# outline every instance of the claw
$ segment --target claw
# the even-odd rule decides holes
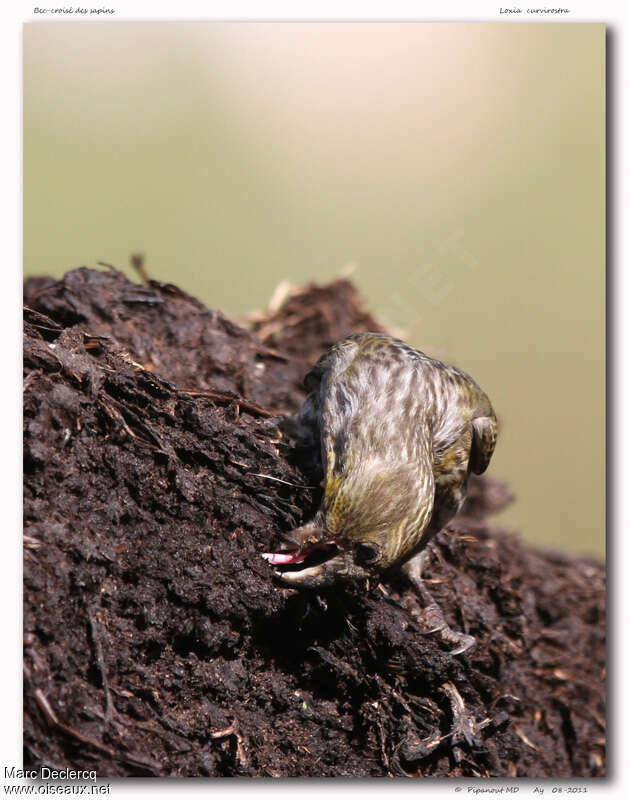
[[[442,640],[449,643],[455,639],[460,642],[458,647],[450,651],[450,655],[457,655],[463,653],[475,644],[475,639],[473,636],[455,632],[449,629],[449,633],[454,635],[451,637],[442,635]],[[446,634],[445,630],[442,634]]]
[[[433,602],[416,615],[423,628],[422,633],[426,635],[440,631],[448,626],[439,607]]]
[[[450,650],[450,655],[457,655],[463,653],[475,644],[475,639],[473,636],[454,631],[450,627],[445,620],[441,611],[435,603],[422,611],[419,620],[425,627],[421,634],[426,635],[434,633],[439,633],[439,638],[445,645],[457,645],[454,649]]]

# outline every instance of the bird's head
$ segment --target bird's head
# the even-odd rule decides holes
[[[278,552],[263,555],[276,569],[276,574],[285,584],[297,587],[319,587],[345,580],[365,579],[377,575],[405,558],[416,545],[424,523],[425,516],[432,509],[432,493],[426,494],[418,491],[416,476],[402,467],[393,471],[372,469],[362,473],[357,483],[347,474],[336,486],[329,480],[322,508],[313,521],[283,536],[284,544]]]
[[[328,530],[313,521],[283,536],[285,543],[282,549],[274,553],[265,553],[264,557],[276,568],[276,576],[287,585],[297,587],[321,587],[345,580],[368,578],[382,569],[382,563],[386,558],[384,545],[375,538],[362,540],[332,537]]]

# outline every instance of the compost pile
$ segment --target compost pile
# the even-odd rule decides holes
[[[24,361],[24,739],[25,765],[96,769],[98,776],[600,776],[604,774],[605,569],[593,561],[535,551],[490,525],[488,517],[512,500],[508,488],[490,477],[473,480],[463,512],[436,538],[424,576],[452,626],[476,636],[476,646],[453,657],[436,636],[422,634],[406,607],[411,589],[390,579],[301,593],[278,585],[261,553],[277,547],[280,535],[308,519],[320,500],[305,454],[296,452],[281,419],[303,403],[302,377],[326,347],[354,330],[383,330],[364,309],[348,281],[290,291],[278,307],[257,317],[251,333],[169,283],[134,284],[119,272],[78,269],[58,281],[31,278],[25,286]]]

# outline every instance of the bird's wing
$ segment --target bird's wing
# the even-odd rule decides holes
[[[497,422],[494,416],[485,416],[472,419],[473,436],[470,457],[470,464],[472,471],[476,474],[481,474],[487,469],[494,451],[498,432]]]
[[[323,358],[320,358],[318,362],[312,367],[303,380],[304,385],[308,393],[314,392],[318,392],[319,390],[322,377],[327,367],[327,363],[324,363]]]

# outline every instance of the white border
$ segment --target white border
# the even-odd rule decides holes
[[[610,455],[615,459],[609,465],[610,641],[610,765],[616,769],[605,781],[489,781],[397,781],[393,782],[253,781],[113,781],[111,797],[177,796],[184,791],[195,795],[294,792],[316,795],[322,791],[419,793],[429,797],[451,796],[459,786],[458,796],[470,796],[473,789],[518,785],[520,796],[533,796],[536,784],[545,789],[544,794],[567,794],[567,786],[584,786],[591,797],[623,797],[629,786],[627,723],[629,716],[629,693],[626,688],[627,654],[624,618],[628,605],[629,583],[626,579],[628,524],[626,490],[629,484],[624,453],[629,453],[627,414],[622,402],[627,396],[626,350],[629,325],[622,313],[627,311],[627,280],[624,274],[623,221],[628,218],[623,133],[626,129],[625,95],[627,84],[625,45],[627,10],[621,2],[555,3],[551,1],[535,6],[567,6],[573,12],[562,17],[522,16],[517,23],[539,21],[601,21],[610,27],[614,56],[607,100],[613,107],[615,153],[608,151],[609,173],[613,175],[613,197],[608,197],[612,239],[608,242],[610,278],[609,328],[610,409],[616,412],[609,420]],[[0,776],[6,764],[21,764],[21,550],[17,532],[21,529],[21,395],[15,388],[21,386],[21,56],[21,23],[43,17],[33,14],[34,3],[18,2],[3,10],[0,31],[0,74],[2,83],[0,168],[2,195],[4,290],[0,295],[0,315],[3,381],[0,391],[3,463],[1,485],[3,518],[0,561],[3,608],[1,633],[4,652],[0,668]],[[506,17],[499,14],[500,3],[428,2],[322,0],[315,2],[218,2],[183,0],[176,2],[87,1],[91,7],[114,7],[118,12],[109,20],[242,20],[261,19],[304,20],[444,20],[505,22]],[[39,7],[65,6],[53,0]],[[59,14],[55,19],[78,19]]]

